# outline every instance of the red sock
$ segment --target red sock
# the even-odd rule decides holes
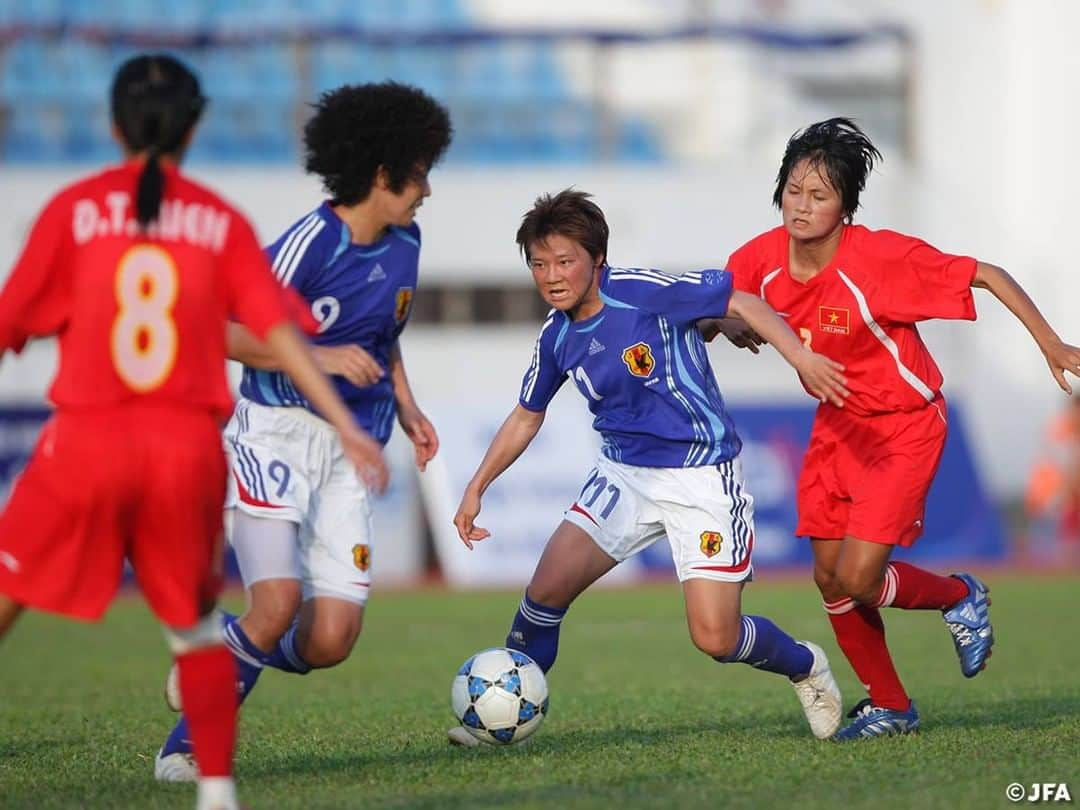
[[[968,588],[963,581],[955,577],[938,575],[903,562],[890,562],[887,568],[881,593],[873,607],[896,607],[904,609],[926,609],[947,610],[968,594]]]
[[[879,611],[875,608],[859,605],[848,597],[834,602],[826,602],[825,606],[838,643],[857,676],[867,690],[872,701],[875,706],[899,710],[907,710],[910,700],[896,672],[886,643],[883,623]]]
[[[196,649],[176,657],[182,701],[191,737],[194,756],[202,777],[231,777],[233,755],[236,738],[236,720],[238,704],[236,684],[236,666],[232,655],[224,645]]]

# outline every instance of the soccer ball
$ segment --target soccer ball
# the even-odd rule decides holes
[[[457,720],[478,739],[489,744],[505,745],[520,742],[537,730],[548,712],[548,689],[543,671],[530,657],[519,651],[505,648],[490,648],[477,653],[464,662],[454,679],[451,690],[451,705]]]

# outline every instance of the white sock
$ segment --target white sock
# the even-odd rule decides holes
[[[196,810],[238,810],[237,800],[234,780],[230,777],[209,777],[198,779],[198,793]]]

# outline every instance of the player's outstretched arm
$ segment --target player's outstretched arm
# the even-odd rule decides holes
[[[416,467],[421,471],[426,470],[426,464],[438,453],[439,441],[435,428],[418,406],[413,395],[405,370],[399,343],[395,343],[391,350],[389,364],[391,381],[397,406],[398,420],[403,430],[412,442],[414,447]]]
[[[1027,293],[1013,277],[1002,268],[988,263],[977,262],[976,271],[971,286],[989,291],[1017,317],[1033,337],[1043,354],[1054,378],[1064,392],[1071,394],[1072,388],[1065,376],[1065,370],[1080,378],[1080,348],[1063,342],[1044,317]]]
[[[325,374],[341,376],[358,387],[362,387],[373,384],[384,376],[384,371],[370,354],[358,345],[347,344],[335,346],[311,346],[311,352],[317,365]],[[252,368],[275,371],[281,368],[273,351],[241,323],[229,322],[226,335],[228,357]]]
[[[487,538],[491,534],[488,530],[474,525],[474,521],[481,508],[481,499],[488,486],[520,456],[538,432],[545,418],[545,411],[533,412],[518,404],[500,428],[488,449],[479,467],[467,486],[453,521],[463,543],[471,550],[474,542]]]
[[[376,492],[384,491],[388,481],[389,472],[382,454],[381,445],[357,425],[352,415],[328,379],[316,365],[307,342],[292,322],[283,322],[272,328],[267,334],[266,345],[273,353],[281,369],[287,373],[304,396],[337,431],[341,439],[343,450],[366,484]]]
[[[829,402],[838,407],[843,407],[843,401],[849,394],[843,372],[844,366],[805,347],[796,335],[766,302],[760,298],[741,291],[734,291],[729,304],[729,313],[744,320],[753,330],[774,347],[799,374],[809,391],[822,402]]]

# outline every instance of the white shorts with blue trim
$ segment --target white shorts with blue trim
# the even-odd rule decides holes
[[[223,435],[230,468],[226,508],[235,508],[255,517],[287,521],[297,524],[301,581],[305,600],[316,595],[329,595],[364,605],[371,585],[372,508],[370,495],[343,452],[336,432],[326,421],[305,409],[265,406],[240,399]],[[258,554],[258,549],[244,551]]]
[[[739,458],[713,466],[678,468],[655,468],[625,465],[601,456],[588,476],[577,500],[565,513],[565,519],[583,529],[604,552],[620,563],[667,535],[679,581],[698,578],[740,583],[752,579],[752,553],[754,533],[753,499],[745,489]]]

